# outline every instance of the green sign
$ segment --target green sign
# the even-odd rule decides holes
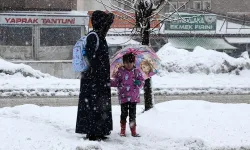
[[[216,15],[208,14],[187,14],[183,15],[181,14],[179,15],[174,15],[170,20],[172,21],[166,21],[165,24],[165,30],[174,30],[191,31],[207,31],[216,30],[216,19],[217,21]]]

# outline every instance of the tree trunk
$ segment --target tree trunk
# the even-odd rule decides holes
[[[153,108],[152,90],[151,82],[151,78],[145,80],[144,91],[144,97],[145,111],[149,110],[149,109]],[[141,29],[141,35],[142,41],[142,45],[149,45],[149,35],[150,23],[148,20],[147,28],[143,29]]]
[[[145,103],[144,101],[145,105],[145,111],[149,110],[149,109],[153,108],[153,102],[152,91],[151,82],[151,78],[145,80],[144,91],[144,97]]]
[[[137,28],[141,28],[141,35],[142,45],[149,45],[149,39],[150,31],[149,33],[150,25],[150,17],[152,14],[152,7],[153,7],[152,3],[147,3],[143,0],[141,0],[138,5],[137,7],[138,11],[136,13],[135,11],[136,17],[136,26]],[[152,108],[153,107],[152,96],[151,78],[150,78],[146,80],[145,79],[144,92],[145,110],[146,111]]]

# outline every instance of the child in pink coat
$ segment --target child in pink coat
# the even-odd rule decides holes
[[[141,87],[143,87],[144,83],[144,80],[141,73],[138,69],[135,68],[135,58],[134,54],[130,53],[129,54],[125,54],[123,57],[123,66],[120,67],[115,75],[114,79],[112,80],[111,81],[111,86],[113,87],[117,87],[118,89],[118,98],[121,105],[121,111],[120,122],[121,128],[120,135],[122,136],[126,136],[126,121],[128,114],[129,116],[129,123],[132,137],[139,137],[139,134],[136,133],[136,104],[140,102],[140,96],[139,92]]]

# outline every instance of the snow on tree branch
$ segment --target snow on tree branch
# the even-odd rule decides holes
[[[113,0],[130,8],[131,10],[137,11],[137,9],[135,9],[134,4],[126,0]],[[134,12],[130,12],[130,11],[128,11],[121,8],[121,10],[126,12],[126,11],[130,13],[134,13]],[[125,2],[129,3],[129,4],[127,4]],[[109,0],[110,1],[110,0]],[[130,5],[129,4],[130,4]],[[118,6],[117,6],[118,7]]]
[[[114,5],[111,1],[112,0],[108,0],[111,6],[115,8],[115,9],[119,9],[121,11],[125,13],[134,13],[123,9],[118,6]],[[129,6],[128,4],[127,6]],[[115,0],[115,1],[116,1],[117,0]],[[130,5],[130,7],[131,7],[131,6]]]
[[[137,3],[138,3],[138,0],[133,0],[133,6],[132,4],[133,8],[135,8]]]
[[[163,18],[161,20],[158,24],[154,26],[152,30],[153,30],[162,23],[164,22],[171,17],[176,13],[177,13],[179,8],[178,9],[171,13],[170,15],[166,16]]]
[[[180,9],[181,9],[186,5],[188,5],[186,4],[190,2],[190,0],[189,0],[186,2],[177,9],[174,9],[176,8],[172,5],[174,4],[169,3],[169,5],[171,5],[174,11],[175,11],[179,18],[178,20],[181,20],[185,22],[187,21],[181,17],[179,13],[178,13]]]
[[[109,6],[105,4],[104,4],[102,0],[95,0],[100,3],[106,8],[107,7],[111,9],[112,10],[113,10],[117,11],[130,18],[134,20],[135,20],[135,17],[132,16],[125,12],[115,8],[113,6]],[[124,17],[125,20],[134,25],[136,24],[134,23],[129,20],[125,18]],[[117,14],[113,14],[119,17],[123,17]],[[108,11],[110,10],[105,9]]]
[[[160,6],[161,8],[164,4],[165,3],[167,2],[164,0],[160,0],[160,2],[156,5],[154,5],[153,10],[154,11],[156,11],[157,13],[158,9],[160,9]]]
[[[160,15],[159,23],[152,28],[151,30],[153,31],[161,25],[164,21],[168,20],[169,21],[173,21],[177,19],[170,19],[176,12],[178,16],[178,20],[182,19],[180,20],[186,21],[178,13],[180,9],[181,9],[191,1],[187,0],[183,5],[176,9],[169,1],[170,0],[158,0],[157,4],[152,0],[112,0],[120,4],[122,4],[130,9],[131,10],[126,10],[116,5],[109,0],[110,5],[105,4],[104,5],[103,0],[95,0],[100,3],[106,8],[106,7],[112,10],[112,11],[116,11],[128,17],[129,19],[124,18],[125,17],[120,15],[116,13],[113,14],[119,17],[122,17],[127,21],[131,24],[138,28],[138,27],[142,29],[143,30],[147,28],[150,24],[150,22],[152,22],[156,20],[154,17],[158,15],[159,17]],[[163,15],[159,13],[169,4],[173,9],[175,11],[173,12],[169,15]],[[136,23],[132,22],[131,21],[130,19],[132,19],[136,21]],[[135,13],[135,16],[132,16],[133,13]],[[108,11],[110,10],[105,9]]]
[[[152,18],[157,15],[160,15],[160,13],[164,8],[167,4],[167,2],[165,1],[157,6],[160,6],[156,9],[152,9],[155,10],[153,12],[155,13],[150,16],[148,17]]]

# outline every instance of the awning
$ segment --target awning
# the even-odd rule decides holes
[[[225,38],[228,43],[235,44],[246,44],[250,43],[250,37],[225,37]]]
[[[170,43],[175,47],[177,48],[184,49],[193,50],[196,46],[200,46],[206,49],[223,50],[233,50],[237,49],[237,48],[229,44],[222,38],[209,38],[203,37],[205,38],[195,37],[179,37],[177,38],[169,38],[168,41]]]

